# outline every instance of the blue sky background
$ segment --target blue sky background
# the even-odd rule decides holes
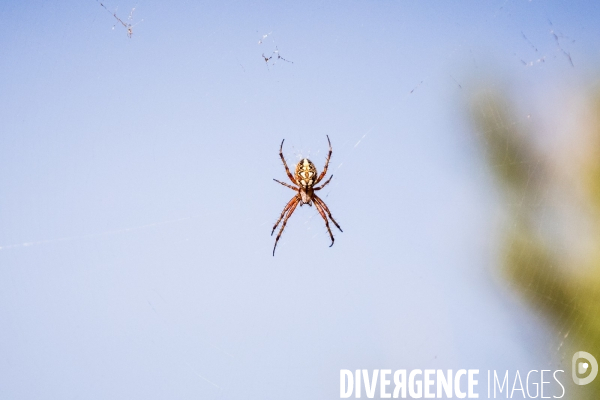
[[[600,9],[593,2],[489,1],[435,2],[430,1],[258,2],[168,2],[107,0],[106,7],[125,21],[133,6],[133,37],[95,0],[2,2],[0,13],[0,398],[123,399],[327,399],[339,397],[339,369],[411,368],[558,369],[562,366],[554,335],[538,314],[528,309],[496,272],[497,226],[504,214],[468,119],[469,102],[482,87],[502,89],[517,102],[519,117],[531,115],[534,126],[549,126],[548,118],[559,118],[567,100],[595,79],[600,59]],[[272,257],[271,227],[293,192],[271,181],[286,178],[277,152],[285,137],[284,153],[291,165],[308,156],[321,171],[327,149],[326,134],[332,139],[332,182],[322,196],[343,229],[332,249],[322,220],[314,208],[298,207]],[[274,51],[294,63],[264,61]]]

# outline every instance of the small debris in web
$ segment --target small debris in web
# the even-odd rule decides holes
[[[544,56],[540,58],[533,61],[530,61],[528,62],[522,59],[523,58],[519,59],[522,64],[527,67],[530,67],[538,63],[544,63],[546,57]],[[515,54],[514,52],[515,56],[517,56],[516,52]]]
[[[262,35],[261,39],[258,42],[259,45],[262,44],[265,39],[271,34],[273,33],[271,32],[270,32],[267,34]]]
[[[547,56],[543,56],[534,60],[528,61],[524,60],[524,59],[519,57],[515,52],[514,54],[520,61],[525,67],[531,67],[539,63],[544,63]],[[521,35],[522,37],[529,45],[534,51],[535,53],[539,53],[537,46],[530,41],[523,31],[521,31]]]
[[[458,86],[461,90],[462,88],[462,87],[458,81],[451,75],[451,77]]]
[[[263,52],[262,57],[265,61],[267,65],[268,68],[269,64],[269,61],[273,60],[275,60],[271,62],[271,66],[275,65],[278,60],[281,60],[293,64],[293,61],[288,60],[282,57],[279,52],[278,48],[276,46],[276,50],[268,57],[267,58]]]
[[[563,35],[559,32],[554,30],[554,26],[550,20],[548,20],[549,23],[552,28],[550,31],[550,33],[554,38],[557,44],[558,48],[568,59],[570,63],[573,68],[575,67],[572,59],[570,53],[565,50],[561,45],[559,38],[562,39],[571,40],[571,43],[574,43],[575,41]]]
[[[128,37],[131,38],[133,34],[133,29],[135,26],[143,21],[143,19],[137,23],[136,24],[132,24],[133,18],[133,14],[136,8],[137,7],[133,7],[130,12],[127,21],[129,22],[125,22],[117,16],[116,11],[115,9],[115,12],[111,12],[103,3],[98,0],[96,0],[100,5],[117,20],[122,26],[126,28]],[[114,29],[116,25],[117,24],[115,24],[112,29]]]
[[[523,32],[522,30],[521,32],[522,36],[530,45],[535,51],[536,52],[538,52],[538,50],[536,46],[527,38]]]
[[[551,31],[551,33],[554,37],[557,43],[558,47],[563,54],[567,57],[572,67],[574,67],[574,64],[571,57],[570,53],[564,50],[560,44],[559,38],[554,31]]]
[[[277,61],[281,60],[285,62],[292,63],[293,65],[293,61],[287,59],[281,56],[281,55],[276,44],[275,46],[275,41],[271,36],[271,40],[276,49],[269,55],[267,57],[263,51],[262,58],[265,62],[268,69],[269,65],[274,66]],[[258,45],[264,44],[266,40],[273,32],[269,32],[269,33],[262,35],[259,41],[258,40]]]
[[[409,94],[411,94],[418,88],[419,88],[424,81],[421,81],[418,85],[411,90]]]

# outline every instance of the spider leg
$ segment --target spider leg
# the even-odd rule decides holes
[[[293,204],[293,203],[298,201],[298,197],[296,196],[294,196],[286,205],[283,210],[280,217],[277,221],[273,228],[271,235],[272,236],[275,230],[281,221],[284,217],[285,214]]]
[[[294,184],[298,185],[298,184],[294,177],[290,172],[285,159],[282,152],[283,142],[284,144],[284,138],[281,143],[280,150],[279,154],[282,160],[287,174],[289,178]]]
[[[325,176],[327,172],[329,163],[330,162],[330,158],[332,154],[332,148],[328,135],[327,136],[327,137],[329,145],[329,151],[324,168],[322,172],[319,176],[317,180],[315,181],[315,185],[321,181]]]
[[[326,186],[331,180],[333,176],[332,174],[329,179],[323,184],[319,187],[314,188],[315,191],[320,190]]]
[[[313,198],[315,206],[317,210],[323,219],[324,219],[326,227],[332,241],[331,245],[329,247],[333,246],[334,242],[334,237],[331,231],[326,214],[320,203]]]
[[[298,188],[296,188],[286,183],[280,181],[276,179],[272,179],[275,181],[295,191],[298,191]]]
[[[274,257],[275,250],[279,239],[286,225],[288,220],[293,213],[295,209],[299,203],[299,198],[295,197],[287,204],[289,205],[291,204],[280,229],[276,238],[273,250],[273,255]],[[287,205],[286,208],[288,207]]]
[[[320,205],[326,212],[331,220],[342,233],[343,231],[339,225],[333,218],[330,212],[330,211],[324,201],[321,199],[316,195],[313,196],[313,201],[315,201],[315,203]]]

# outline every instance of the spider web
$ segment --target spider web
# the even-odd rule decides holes
[[[62,94],[63,109],[52,109],[52,90],[32,91],[17,118],[8,114],[12,132],[26,131],[28,140],[7,138],[3,155],[9,160],[14,147],[22,160],[8,164],[7,196],[30,206],[7,204],[2,225],[7,236],[0,245],[5,296],[3,315],[14,322],[3,326],[10,343],[27,333],[21,350],[31,354],[4,359],[5,373],[30,370],[50,380],[44,388],[61,383],[70,397],[78,395],[73,382],[59,382],[47,370],[72,373],[82,369],[80,356],[59,354],[37,372],[33,353],[69,352],[73,346],[62,338],[84,338],[81,349],[95,347],[93,357],[107,358],[97,371],[86,365],[87,383],[102,384],[93,373],[104,375],[124,360],[133,373],[118,386],[99,387],[99,397],[117,389],[157,387],[156,382],[175,382],[156,391],[158,397],[176,387],[184,397],[217,398],[276,398],[285,383],[298,383],[297,397],[314,398],[336,391],[335,378],[293,380],[308,370],[344,337],[351,337],[330,354],[328,369],[358,354],[364,364],[381,368],[388,352],[396,368],[405,368],[405,355],[416,354],[420,365],[437,365],[436,339],[455,352],[453,339],[487,342],[482,332],[456,334],[449,325],[429,342],[431,327],[390,330],[390,314],[403,323],[407,313],[384,307],[432,294],[433,301],[454,302],[456,291],[475,291],[480,282],[464,284],[443,294],[428,292],[438,276],[450,276],[455,263],[445,262],[424,273],[392,250],[377,247],[383,254],[348,271],[335,268],[353,263],[335,248],[324,257],[301,262],[287,232],[280,237],[277,259],[271,265],[269,231],[291,193],[270,179],[287,180],[277,152],[281,138],[287,139],[282,150],[292,170],[300,158],[310,158],[321,172],[328,149],[326,135],[331,137],[333,153],[327,176],[335,177],[321,195],[344,230],[343,236],[332,227],[337,243],[400,244],[415,228],[398,217],[395,228],[362,234],[356,218],[371,212],[364,203],[352,209],[347,205],[357,186],[384,195],[404,196],[416,187],[404,186],[399,177],[419,175],[418,187],[442,185],[446,177],[427,173],[443,164],[424,148],[457,141],[448,122],[425,106],[445,90],[452,96],[439,101],[454,113],[466,112],[447,106],[470,98],[474,84],[470,79],[493,57],[476,47],[473,33],[459,36],[456,43],[441,41],[428,9],[410,36],[390,32],[405,10],[386,20],[371,9],[349,24],[350,8],[342,7],[336,16],[319,7],[296,22],[262,4],[252,16],[190,3],[155,7],[89,1],[88,9],[61,20],[61,10],[37,20],[38,24],[56,21],[48,30],[63,29],[66,40],[41,41],[39,47],[19,40],[34,26],[29,19],[15,19],[16,43],[30,46],[49,57],[24,58],[27,68],[41,64],[29,77],[42,89],[65,69],[68,75],[53,90]],[[575,108],[556,105],[540,113],[527,91],[532,85],[524,84],[525,91],[487,90],[472,106],[481,152],[504,210],[501,217],[489,212],[490,224],[499,221],[498,257],[492,262],[500,291],[530,311],[528,326],[544,326],[552,337],[548,343],[536,338],[519,339],[527,346],[538,344],[557,360],[553,367],[566,370],[564,384],[569,383],[572,351],[585,350],[599,357],[597,253],[599,196],[594,182],[600,182],[595,95],[585,92]],[[586,62],[578,50],[579,34],[566,31],[553,17],[535,25],[510,12],[516,1],[504,0],[485,6],[486,25],[508,20],[510,27],[493,35],[514,38],[499,64],[514,76],[556,85],[560,78],[542,79],[543,72],[551,69],[565,75],[579,73]],[[310,82],[320,76],[341,81],[352,90],[328,97],[342,104],[320,102],[318,89],[310,100],[325,108],[346,108],[332,119],[350,119],[349,111],[366,115],[361,123],[328,130],[310,121],[315,132],[291,134],[295,114],[315,112],[307,96],[283,112],[275,103],[303,97],[303,89],[289,81]],[[298,207],[286,230],[301,230],[303,247],[308,237],[328,251],[329,237],[316,208]],[[106,34],[111,25],[127,52],[88,40],[73,51],[76,66],[63,65],[64,50],[52,44],[79,41],[81,32]],[[161,38],[144,49],[134,48],[140,10],[154,8],[154,38]],[[415,130],[397,128],[410,118],[422,124],[435,117],[444,120],[428,140],[417,137],[432,127]],[[446,10],[443,36],[463,32],[457,4]],[[567,398],[598,398],[598,380],[586,388],[567,387]],[[102,354],[107,341],[118,335],[130,340],[122,353]],[[403,207],[430,216],[445,200],[437,190],[430,206]],[[307,363],[290,374],[275,370],[285,357]],[[401,291],[387,282],[422,288],[408,297],[384,297]],[[306,336],[304,322],[311,321],[314,342],[301,342],[295,334]],[[92,113],[76,106],[101,93]],[[380,337],[361,338],[376,330],[366,321],[382,320]],[[332,314],[340,316],[339,330],[326,337]],[[422,353],[393,349],[405,344],[428,347]],[[309,344],[318,349],[307,357],[291,350]],[[424,236],[420,244],[440,246],[450,241]],[[358,310],[336,301],[350,294],[357,300]],[[377,150],[398,145],[383,164]],[[278,42],[270,29],[256,30],[259,23],[278,25]],[[407,143],[397,137],[414,139],[411,157],[400,148]],[[90,119],[67,127],[52,120],[77,121],[81,114]],[[35,178],[36,172],[48,180],[60,197]],[[433,219],[422,218],[432,231],[443,231]],[[277,195],[278,207],[257,208]],[[418,336],[395,337],[381,345],[386,333]],[[321,304],[310,304],[312,292],[321,296]],[[96,317],[114,326],[112,331],[96,323]],[[369,91],[357,84],[363,81],[378,90]],[[75,95],[62,89],[82,85]],[[352,104],[343,96],[349,93],[359,98]],[[362,281],[344,283],[349,273]],[[496,322],[497,317],[488,311],[486,322]],[[55,60],[45,75],[46,58]],[[389,313],[381,317],[371,311],[377,308]],[[135,57],[117,57],[135,49]],[[566,124],[558,115],[574,115]],[[409,308],[421,313],[427,304]],[[326,22],[316,23],[317,14],[323,14]],[[355,230],[345,228],[348,221],[356,223]],[[547,131],[562,133],[548,140]],[[57,330],[56,317],[67,330]],[[376,216],[390,218],[385,209]],[[19,97],[21,90],[5,91]],[[462,318],[464,310],[450,316]]]

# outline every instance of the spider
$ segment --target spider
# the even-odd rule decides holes
[[[325,177],[332,152],[331,144],[328,135],[329,151],[324,168],[320,175],[315,179],[317,175],[317,171],[313,163],[307,158],[301,159],[296,166],[295,177],[291,174],[284,157],[282,151],[284,140],[282,140],[279,154],[282,160],[287,174],[291,182],[297,186],[293,186],[275,179],[275,181],[297,192],[297,194],[287,203],[273,228],[271,236],[283,218],[283,222],[276,238],[273,250],[273,256],[274,256],[277,243],[280,238],[288,220],[298,205],[302,206],[307,203],[311,207],[313,203],[324,221],[332,242],[330,248],[334,243],[334,238],[329,225],[327,217],[331,220],[340,231],[343,232],[340,226],[333,218],[325,202],[316,195],[315,192],[325,187],[331,180],[333,175],[319,187],[313,187],[317,184]]]

